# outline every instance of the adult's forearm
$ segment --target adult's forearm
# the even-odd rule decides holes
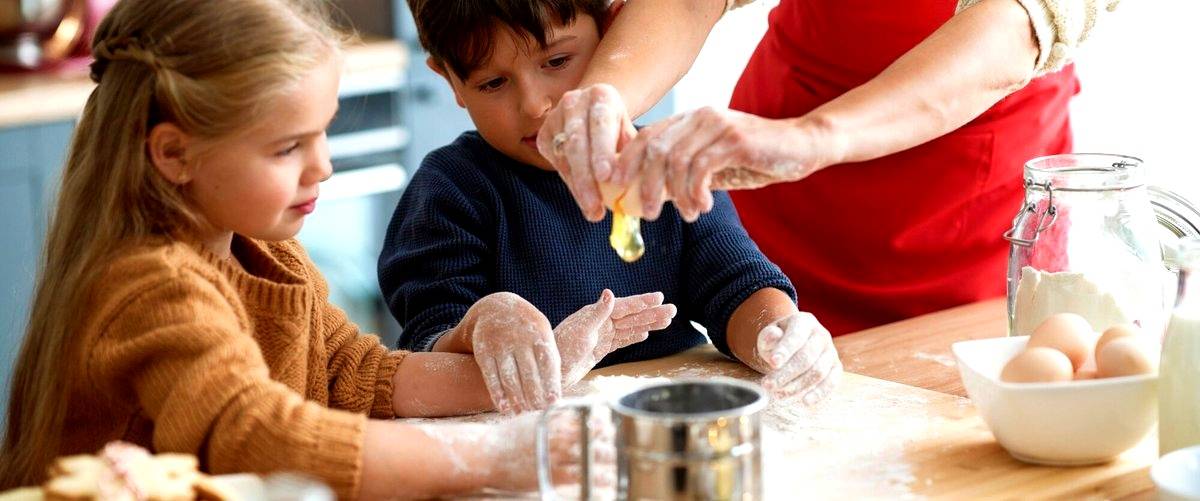
[[[690,68],[712,28],[721,16],[725,7],[725,0],[631,0],[624,6],[605,34],[591,61],[579,87],[602,83],[613,85],[620,93],[632,118],[646,112],[668,92]]]
[[[1001,99],[1022,87],[1032,75],[1038,51],[1028,14],[1015,0],[986,0],[957,14],[925,40],[905,54],[872,80],[825,104],[797,120],[831,132],[830,164],[870,160],[910,148],[939,137],[960,127],[981,114]]]

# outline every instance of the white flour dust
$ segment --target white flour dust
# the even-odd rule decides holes
[[[920,352],[916,352],[911,356],[916,359],[934,362],[947,367],[957,367],[957,362],[953,356],[945,354],[939,354]]]

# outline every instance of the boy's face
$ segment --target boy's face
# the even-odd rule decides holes
[[[453,89],[459,105],[465,107],[481,135],[495,148],[513,159],[547,170],[553,170],[552,166],[536,149],[536,136],[545,116],[564,93],[577,87],[599,43],[600,35],[592,17],[579,14],[571,25],[554,25],[546,34],[546,48],[542,48],[531,38],[527,40],[506,27],[498,27],[494,32],[494,51],[491,58],[463,80],[447,68],[430,61],[430,67],[445,77]]]

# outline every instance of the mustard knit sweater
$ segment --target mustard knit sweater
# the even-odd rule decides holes
[[[388,351],[375,336],[361,334],[339,309],[329,303],[326,283],[297,242],[263,243],[235,236],[233,250],[241,266],[184,243],[157,242],[131,247],[107,267],[85,312],[61,312],[66,315],[81,314],[83,328],[72,341],[74,363],[69,367],[71,400],[61,454],[92,453],[111,440],[124,439],[157,451],[195,454],[209,473],[295,471],[321,478],[342,498],[354,498],[359,490],[364,429],[367,417],[393,418],[391,378],[405,353]]]

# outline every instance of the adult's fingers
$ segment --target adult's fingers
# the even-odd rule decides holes
[[[564,95],[558,104],[564,108],[563,129],[565,140],[562,144],[562,152],[570,173],[570,183],[585,217],[590,221],[595,222],[603,219],[604,211],[597,182],[593,173],[590,158],[590,139],[588,131],[588,117],[589,103],[585,96],[576,93],[569,95]]]
[[[590,97],[588,109],[588,130],[590,146],[590,160],[595,179],[600,182],[609,181],[616,158],[618,142],[621,132],[621,117],[625,115],[624,106],[619,94],[610,86],[594,86],[587,90],[586,95]]]
[[[554,137],[564,132],[564,107],[560,104],[553,107],[544,120],[539,130],[536,140],[537,147],[540,154],[549,161],[567,185],[571,186],[569,166],[559,150],[555,152]]]
[[[697,195],[691,189],[695,175],[694,157],[708,147],[721,136],[724,130],[720,116],[714,109],[705,107],[688,113],[679,121],[674,124],[657,139],[666,151],[669,178],[667,183],[668,197],[672,199],[681,213],[698,216],[701,211],[701,204]]]

